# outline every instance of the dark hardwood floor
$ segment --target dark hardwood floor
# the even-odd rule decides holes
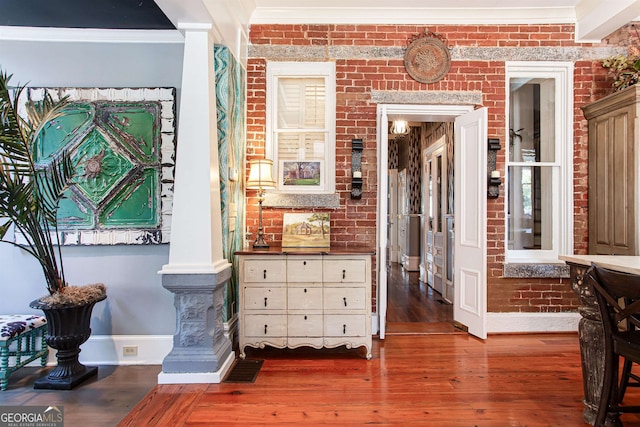
[[[399,263],[391,263],[388,270],[387,321],[387,333],[394,334],[441,333],[450,333],[458,331],[453,327],[453,306],[445,301],[439,293],[425,283],[419,280],[419,272],[406,272]]]
[[[34,381],[47,373],[51,368],[34,368],[30,367],[22,368],[11,375],[7,390],[0,392],[0,406],[62,406],[64,413],[64,426],[69,427],[112,427],[118,424],[145,395],[157,385],[157,377],[162,368],[158,365],[147,366],[100,366],[96,377],[90,379],[70,391],[44,390],[36,390],[32,387]]]

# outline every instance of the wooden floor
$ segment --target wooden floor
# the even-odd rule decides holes
[[[476,426],[582,426],[582,386],[577,334],[548,334],[496,335],[483,342],[467,335],[453,334],[410,335],[389,336],[384,342],[375,340],[372,360],[367,361],[358,350],[319,351],[303,350],[250,350],[247,357],[265,359],[255,384],[232,383],[191,385],[160,385],[155,387],[118,426],[174,426],[253,425],[308,424],[360,425],[365,424],[471,427]],[[640,426],[640,415],[626,414],[621,417],[626,426]],[[628,391],[627,400],[640,400],[640,390],[635,389]]]
[[[112,427],[118,424],[145,395],[157,385],[158,374],[161,370],[161,366],[157,365],[149,366],[100,366],[96,377],[90,379],[70,391],[40,390],[33,389],[33,382],[53,368],[22,368],[14,373],[9,379],[8,389],[0,392],[0,406],[63,406],[65,427]]]
[[[387,322],[387,334],[453,333],[458,330],[454,328],[453,317],[453,306],[445,301],[440,294],[431,287],[419,280],[419,272],[407,272],[397,263],[391,263],[388,269]]]
[[[33,383],[46,369],[23,368],[11,377],[8,390],[0,392],[0,405],[58,405],[64,407],[65,425],[70,427],[157,426],[182,426],[308,424],[358,425],[366,424],[469,427],[510,426],[586,426],[581,419],[583,394],[577,334],[550,334],[492,335],[484,342],[465,334],[430,334],[426,335],[390,335],[383,341],[374,338],[373,358],[367,362],[361,349],[324,351],[304,350],[248,350],[248,357],[265,359],[255,384],[237,384],[156,385],[160,366],[101,366],[97,377],[69,391],[33,390]],[[640,426],[640,415],[626,414],[621,417],[626,427]],[[630,389],[625,399],[629,402],[640,402],[640,389]]]
[[[194,384],[190,385],[156,385],[161,366],[140,366],[100,367],[99,376],[70,391],[33,390],[33,381],[47,371],[36,368],[23,368],[11,377],[8,390],[0,393],[0,405],[58,405],[64,408],[66,426],[110,427],[115,426],[182,426],[310,424],[357,425],[366,424],[469,427],[506,426],[587,426],[582,420],[582,378],[577,334],[496,334],[483,341],[459,332],[451,333],[451,319],[434,316],[433,321],[417,315],[418,309],[410,309],[414,316],[389,323],[387,337],[383,342],[374,337],[371,361],[365,359],[363,349],[297,350],[247,349],[248,358],[263,359],[264,363],[255,383]],[[439,294],[411,284],[414,276],[407,273],[401,281],[389,282],[390,307],[399,314],[403,299],[395,296],[415,293],[417,300],[436,309],[449,310],[451,306],[438,303]],[[626,414],[621,417],[626,426],[640,426],[640,415]],[[640,388],[627,391],[627,402],[640,402]]]

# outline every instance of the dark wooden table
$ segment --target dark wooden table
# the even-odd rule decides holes
[[[600,315],[595,296],[590,286],[586,283],[585,274],[592,262],[609,269],[634,274],[640,274],[640,256],[592,255],[569,255],[558,257],[569,265],[570,269],[571,286],[578,296],[580,303],[579,312],[581,316],[578,327],[583,378],[584,394],[584,401],[583,420],[593,426],[596,417],[603,379],[604,367],[604,333]]]

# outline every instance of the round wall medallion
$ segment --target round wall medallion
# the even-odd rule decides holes
[[[408,47],[404,56],[404,61],[405,67],[409,75],[417,81],[424,83],[434,83],[440,80],[446,75],[450,68],[451,59],[449,51],[442,41],[436,38],[431,38],[423,37],[412,42]]]

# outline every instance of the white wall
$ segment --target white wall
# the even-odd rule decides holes
[[[181,84],[183,45],[179,43],[99,43],[20,41],[4,40],[0,39],[0,67],[13,74],[12,84],[18,82],[32,86],[67,87],[175,87],[179,89]]]
[[[176,87],[179,100],[182,72],[183,45],[179,43],[110,43],[42,42],[4,40],[0,39],[0,68],[13,75],[11,82],[36,86],[59,87]],[[102,282],[108,287],[108,299],[95,306],[91,324],[94,335],[173,335],[175,328],[175,313],[172,294],[161,286],[161,276],[156,273],[168,262],[169,245],[151,246],[87,246],[63,248],[67,280],[74,285]],[[7,244],[0,244],[0,313],[7,314],[36,312],[28,307],[30,302],[46,293],[44,278],[38,264],[27,254]]]

